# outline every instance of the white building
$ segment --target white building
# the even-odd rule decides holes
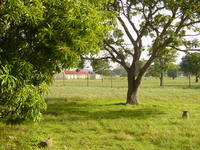
[[[88,73],[84,71],[65,71],[63,72],[62,72],[58,74],[55,75],[54,78],[59,80],[60,79],[86,79],[88,77]]]
[[[86,78],[93,79],[102,79],[102,75],[98,74],[93,74],[95,73],[91,74],[87,73],[89,72],[83,71],[72,71],[66,70],[68,71],[65,71],[55,75],[54,78],[55,79],[59,80],[66,79],[88,79]]]

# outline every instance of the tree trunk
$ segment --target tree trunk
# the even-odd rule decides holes
[[[162,73],[164,72],[160,73],[160,86],[163,86],[164,84],[164,73]]]
[[[199,79],[197,75],[196,76],[195,82],[198,83]]]
[[[134,77],[133,75],[128,74],[128,84],[127,99],[126,104],[140,104],[139,100],[137,96],[138,86],[139,88],[140,82],[137,82]]]
[[[189,82],[189,87],[191,87],[191,76],[189,72],[188,76]]]

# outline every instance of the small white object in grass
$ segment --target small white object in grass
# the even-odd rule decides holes
[[[39,143],[39,146],[42,147],[51,147],[53,143],[53,140],[50,138],[47,139]]]

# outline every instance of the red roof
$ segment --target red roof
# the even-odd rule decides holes
[[[65,71],[65,74],[80,74],[78,75],[82,74],[80,75],[87,74],[87,72],[81,71]]]

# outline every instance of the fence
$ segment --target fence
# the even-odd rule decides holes
[[[92,79],[88,78],[84,79],[59,79],[58,81],[58,79],[54,81],[54,86],[64,87],[98,87],[121,88],[127,88],[127,78],[125,77],[104,77],[101,79]],[[164,85],[166,87],[172,87],[176,86],[177,87],[184,88],[188,87],[188,80],[186,77],[182,78],[176,78],[175,80],[166,77],[164,80],[165,80]],[[146,88],[160,88],[159,83],[159,78],[149,77],[144,77],[143,80],[141,87]],[[198,88],[200,87],[199,83],[195,83],[193,78],[192,87],[194,88]]]
[[[127,87],[127,78],[125,77],[104,77],[101,79],[89,79],[91,78],[83,79],[59,79],[58,81],[58,79],[54,81],[54,85],[57,86],[79,87],[106,87],[115,88],[117,87],[122,88]]]

